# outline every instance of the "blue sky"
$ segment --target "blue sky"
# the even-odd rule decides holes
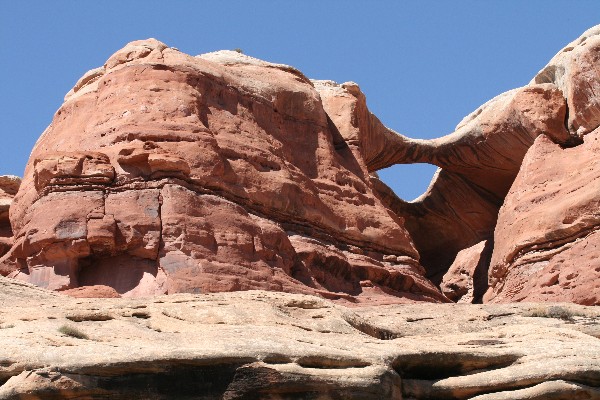
[[[418,1],[225,1],[66,1],[0,0],[0,34],[2,54],[0,65],[0,115],[1,119],[0,174],[22,174],[33,144],[51,120],[67,92],[84,72],[101,65],[114,52],[130,41],[153,37],[192,55],[216,50],[240,48],[248,55],[295,66],[311,78],[357,82],[366,94],[369,107],[387,126],[411,137],[430,138],[450,133],[462,117],[501,92],[524,85],[565,45],[590,27],[600,23],[600,1],[593,0]],[[425,190],[435,169],[428,165],[396,166],[381,172],[382,178],[402,197],[410,201]]]

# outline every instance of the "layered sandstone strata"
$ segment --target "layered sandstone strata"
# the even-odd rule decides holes
[[[297,70],[228,51],[191,57],[152,39],[131,43],[110,57],[104,66],[87,73],[75,86],[35,146],[11,212],[16,244],[2,260],[3,270],[12,276],[57,291],[86,286],[109,286],[125,297],[184,292],[210,292],[258,289],[318,294],[352,302],[447,301],[424,276],[417,252],[401,218],[385,207],[374,193],[366,164],[355,147],[350,147],[325,110],[315,85]]]
[[[359,149],[369,171],[375,171],[395,164],[418,163],[430,163],[440,167],[425,194],[410,203],[398,198],[388,187],[374,175],[371,180],[378,195],[386,205],[405,220],[405,224],[421,257],[421,263],[427,270],[427,274],[438,284],[458,252],[492,236],[499,208],[519,170],[524,155],[538,135],[545,134],[558,143],[571,143],[574,139],[565,128],[566,103],[560,90],[552,83],[534,84],[505,93],[491,100],[463,119],[452,134],[433,140],[412,139],[397,133],[386,127],[367,110],[365,97],[355,84],[348,83],[341,85],[326,81],[317,81],[315,86],[319,91],[327,112],[348,144]]]
[[[490,288],[484,300],[496,302],[521,301],[568,301],[584,304],[600,304],[600,253],[598,229],[600,225],[600,167],[597,162],[600,152],[600,25],[587,31],[579,38],[561,50],[531,83],[548,82],[557,86],[566,98],[568,110],[564,126],[579,140],[571,146],[561,146],[542,134],[528,151],[517,177],[501,208],[494,238],[495,245],[489,273]]]
[[[8,253],[0,260],[1,273],[48,288],[76,294],[106,293],[112,296],[139,296],[183,292],[210,292],[258,289],[314,294],[359,304],[416,301],[449,301],[435,285],[453,300],[474,301],[487,301],[544,300],[599,304],[600,289],[596,284],[597,179],[596,144],[600,122],[600,27],[594,27],[564,49],[526,86],[499,95],[463,119],[451,134],[432,140],[412,139],[392,131],[368,110],[364,94],[354,82],[311,81],[292,67],[258,60],[229,50],[192,57],[155,40],[132,42],[78,81],[35,146],[20,189],[11,207],[11,231],[3,234]],[[376,176],[376,171],[397,163],[430,163],[439,167],[427,191],[412,203],[400,199]]]

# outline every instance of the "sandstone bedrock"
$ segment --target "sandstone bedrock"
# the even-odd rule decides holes
[[[598,245],[600,221],[600,25],[566,46],[525,86],[499,95],[464,118],[452,133],[432,140],[412,139],[388,128],[368,110],[366,98],[356,83],[310,80],[293,67],[262,61],[231,50],[191,56],[154,39],[131,42],[77,82],[32,150],[23,178],[0,175],[0,399],[600,399],[600,311],[600,249]],[[439,167],[427,191],[411,203],[399,198],[377,177],[377,170],[401,163],[430,163]]]
[[[600,302],[600,268],[596,238],[599,218],[598,142],[600,119],[600,27],[594,27],[559,52],[527,86],[503,93],[465,117],[451,134],[432,140],[410,139],[384,126],[368,109],[365,97],[356,83],[310,80],[293,67],[266,62],[232,51],[221,51],[192,57],[153,39],[131,42],[111,56],[102,67],[87,72],[74,86],[33,149],[22,180],[2,176],[0,183],[0,274],[71,295],[138,297],[168,294],[265,290],[316,295],[349,305],[460,301],[465,302],[568,301],[591,306]],[[394,164],[427,162],[439,167],[426,193],[411,203],[401,200],[377,178],[376,171]]]
[[[600,311],[595,307],[567,304],[436,304],[424,303],[379,305],[349,308],[317,296],[267,291],[251,291],[205,294],[182,293],[148,298],[75,298],[0,276],[0,399],[292,399],[332,400],[347,399],[468,399],[487,400],[600,399]]]

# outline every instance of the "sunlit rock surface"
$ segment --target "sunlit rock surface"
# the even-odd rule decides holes
[[[187,398],[234,399],[262,398],[293,399],[558,399],[598,398],[600,381],[599,311],[595,308],[569,304],[501,304],[483,305],[461,304],[433,304],[384,305],[348,308],[318,297],[277,292],[253,291],[197,295],[179,294],[149,298],[109,299],[76,299],[30,285],[0,277],[0,344],[3,350],[0,368],[0,399],[33,398],[73,399]]]
[[[4,211],[0,216],[1,273],[7,276],[78,296],[139,297],[165,294],[225,292],[256,289],[318,295],[345,304],[363,305],[416,302],[479,301],[570,301],[587,304],[599,304],[596,239],[598,198],[596,158],[599,118],[598,105],[600,30],[595,26],[561,51],[528,85],[499,95],[463,119],[452,134],[429,140],[412,139],[392,131],[368,110],[365,96],[354,82],[311,81],[293,67],[266,62],[229,50],[192,57],[153,39],[130,43],[78,81],[35,146],[18,193],[3,191]],[[396,163],[428,162],[440,167],[426,192],[412,203],[399,199],[374,173]],[[10,207],[10,227],[6,219],[6,207]]]

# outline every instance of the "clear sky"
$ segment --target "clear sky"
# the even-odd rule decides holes
[[[412,137],[431,138],[450,133],[463,117],[497,94],[524,85],[564,46],[590,27],[600,23],[600,0],[575,0],[383,1],[316,1],[231,1],[223,0],[201,1],[136,1],[0,0],[0,33],[2,56],[0,63],[0,174],[22,175],[31,148],[62,102],[64,96],[85,71],[102,65],[109,56],[130,41],[153,37],[192,55],[223,49],[241,48],[248,55],[297,67],[310,78],[357,82],[367,96],[368,106],[388,127]],[[379,174],[403,199],[412,200],[425,190],[436,168],[426,165],[393,167]]]

